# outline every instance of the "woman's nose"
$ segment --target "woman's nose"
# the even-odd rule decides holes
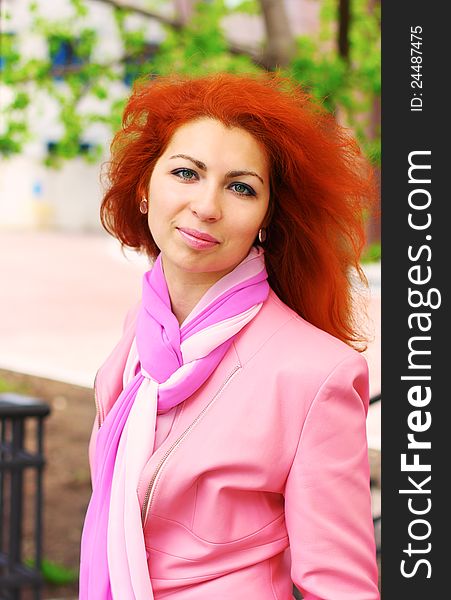
[[[191,202],[191,211],[202,221],[214,222],[221,218],[222,213],[221,206],[221,191],[215,187],[211,186],[212,187],[196,190],[196,196]]]

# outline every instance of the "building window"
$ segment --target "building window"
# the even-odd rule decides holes
[[[158,44],[148,42],[143,45],[142,51],[138,55],[131,57],[127,57],[124,62],[124,75],[123,80],[126,85],[132,87],[134,80],[143,75],[149,75],[149,67],[145,68],[146,63],[151,62],[158,49]],[[151,73],[151,75],[158,75],[155,73]]]
[[[88,142],[80,141],[78,144],[78,150],[77,155],[88,155],[92,154],[95,150],[95,146]],[[54,156],[58,153],[59,145],[58,141],[52,140],[47,142],[47,152],[49,156]]]
[[[64,75],[73,68],[82,65],[85,61],[77,53],[77,40],[70,40],[57,37],[51,37],[49,40],[50,59],[52,64],[52,72],[54,79],[60,81],[64,79]]]

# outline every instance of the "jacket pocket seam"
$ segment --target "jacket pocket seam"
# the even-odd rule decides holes
[[[273,524],[284,517],[285,513],[283,512],[266,524],[255,531],[239,538],[224,542],[214,542],[200,536],[181,522],[153,513],[153,517],[169,522],[175,523],[187,531],[197,539],[203,542],[211,545],[220,547],[239,543],[255,536],[259,534]],[[274,540],[271,540],[266,543],[271,543],[274,541],[278,541],[282,539],[288,538],[288,534]],[[254,547],[257,547],[264,544],[258,544]]]
[[[146,545],[145,548],[147,553],[155,552],[179,559],[191,563],[202,563],[205,561],[205,557],[197,559],[193,559],[181,556],[176,555],[154,547]],[[268,545],[272,543],[287,539],[287,536],[283,536],[283,537],[272,540],[263,544],[258,544],[249,548],[242,549],[246,551],[253,548],[257,548]],[[167,578],[169,579],[152,577],[152,579],[159,579],[171,581],[178,580],[189,579],[193,578],[192,576],[184,578]],[[212,575],[217,575],[224,572],[215,573],[217,572],[206,575],[194,576],[199,578],[204,577],[209,577]]]

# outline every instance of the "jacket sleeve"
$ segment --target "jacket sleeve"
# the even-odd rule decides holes
[[[368,371],[365,359],[356,353],[341,362],[325,380],[312,403],[305,421],[294,460],[287,480],[285,494],[285,510],[292,562],[291,573],[293,582],[303,595],[304,600],[379,600],[376,556],[369,479],[369,469],[366,433],[366,416],[368,408]]]

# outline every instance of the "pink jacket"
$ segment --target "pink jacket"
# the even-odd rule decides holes
[[[177,407],[174,423],[167,438],[150,458],[137,493],[148,508],[144,529],[149,568],[155,599],[188,600],[234,599],[292,600],[292,581],[301,591],[305,600],[375,600],[379,599],[373,525],[371,511],[365,420],[368,404],[368,377],[366,360],[347,345],[303,320],[271,293],[257,317],[241,331],[210,379],[191,397]],[[123,337],[97,375],[96,395],[99,414],[102,421],[122,389],[122,372],[134,333],[136,310],[127,320]],[[96,422],[90,444],[90,464],[95,450]]]

